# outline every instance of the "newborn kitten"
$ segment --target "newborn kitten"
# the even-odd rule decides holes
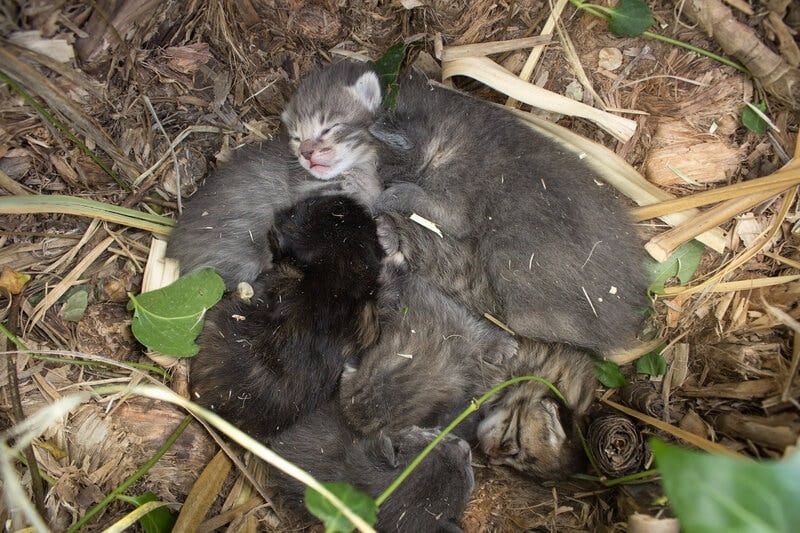
[[[353,63],[342,63],[326,71],[319,81],[303,82],[282,116],[292,139],[282,138],[239,149],[230,161],[211,175],[202,188],[188,201],[169,239],[166,255],[179,260],[183,275],[201,267],[214,267],[223,278],[229,291],[242,281],[252,282],[260,272],[270,267],[271,260],[267,237],[276,212],[310,196],[322,194],[349,194],[368,207],[382,191],[382,184],[375,173],[375,154],[367,128],[380,104],[380,87],[375,73]],[[287,142],[300,157],[300,164],[286,148]],[[321,99],[317,93],[325,93]]]
[[[382,251],[377,239],[374,220],[355,202],[344,195],[305,199],[291,209],[278,214],[271,235],[277,260],[274,269],[265,272],[255,281],[253,303],[245,303],[231,293],[208,312],[204,328],[198,340],[200,351],[191,364],[190,380],[195,401],[210,408],[246,431],[267,435],[284,428],[331,396],[347,359],[375,341],[378,335],[376,300]]]
[[[595,381],[593,365],[589,354],[562,344],[553,345],[522,338],[514,355],[518,343],[505,332],[471,315],[465,308],[418,275],[403,271],[403,266],[388,262],[382,275],[382,293],[379,301],[382,330],[380,340],[362,355],[357,368],[347,367],[342,376],[339,395],[345,414],[354,426],[367,432],[390,431],[412,425],[445,426],[468,406],[470,401],[507,379],[523,375],[537,375],[553,382],[565,396],[568,405],[562,404],[545,385],[534,382],[516,384],[495,395],[475,414],[456,427],[456,434],[468,440],[477,441],[493,462],[505,464],[542,479],[562,479],[576,470],[583,460],[576,428],[592,401]]]
[[[623,206],[578,155],[523,124],[502,109],[453,91],[431,85],[415,72],[401,79],[397,109],[376,122],[370,130],[381,144],[378,172],[389,186],[377,201],[378,211],[420,215],[438,224],[445,238],[423,235],[430,231],[409,223],[396,228],[399,250],[415,269],[434,280],[437,285],[459,297],[478,313],[491,312],[522,336],[585,347],[602,354],[633,340],[642,318],[640,308],[646,305],[646,283],[641,267],[643,253]],[[454,273],[476,268],[474,261],[482,271],[477,277],[478,289],[459,290],[449,285]]]
[[[345,481],[374,498],[381,494],[404,469],[437,435],[438,431],[413,427],[370,436],[363,436],[348,425],[334,401],[304,418],[272,440],[271,447],[275,452],[303,469],[322,482]],[[462,531],[457,524],[474,485],[469,444],[458,438],[448,434],[379,508],[377,530],[383,532],[393,531],[410,532]],[[275,469],[278,495],[289,505],[300,512],[304,512],[303,499],[305,485]]]
[[[352,168],[375,169],[376,154],[372,138],[367,130],[381,106],[381,86],[377,75],[367,64],[348,61],[341,61],[313,73],[302,81],[281,116],[290,137],[290,147],[302,166],[318,179],[328,180]]]

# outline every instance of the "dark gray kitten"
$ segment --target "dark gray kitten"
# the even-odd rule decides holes
[[[302,134],[290,127],[291,138],[283,137],[238,149],[230,161],[214,172],[186,205],[169,239],[166,255],[179,260],[182,275],[204,266],[215,268],[223,278],[229,290],[242,281],[252,282],[261,271],[270,266],[271,257],[266,239],[276,212],[312,195],[349,193],[365,205],[371,205],[383,188],[375,173],[375,151],[367,129],[380,105],[380,89],[374,72],[346,65],[339,68],[327,70],[323,80],[326,85],[325,98],[317,109],[307,109],[306,103],[312,100],[307,94],[318,90],[314,84],[302,83],[286,114],[298,114],[304,118],[299,131],[311,136],[303,145],[296,136]],[[318,120],[324,120],[324,130],[308,133],[306,127],[318,126]],[[306,154],[299,162],[286,147],[289,143],[295,155]]]
[[[643,252],[622,203],[577,154],[529,128],[509,114],[482,101],[428,83],[420,74],[414,73],[402,78],[396,111],[380,119],[370,130],[382,144],[379,174],[389,186],[377,202],[380,210],[407,214],[416,213],[437,223],[445,238],[416,235],[427,231],[407,223],[396,227],[400,250],[412,266],[451,292],[453,273],[477,268],[470,263],[477,262],[482,272],[477,278],[483,289],[454,292],[475,310],[494,314],[523,336],[585,347],[600,352],[607,352],[633,340],[642,317],[641,308],[647,304],[645,279],[641,268]]]
[[[270,234],[275,260],[274,268],[262,273],[253,284],[255,294],[250,302],[242,302],[232,292],[209,311],[199,341],[200,351],[192,360],[190,376],[193,400],[212,409],[247,432],[265,436],[276,433],[333,396],[346,361],[377,340],[379,329],[376,303],[383,252],[377,240],[375,222],[363,207],[347,196],[311,197],[278,214]]]
[[[474,316],[422,276],[405,271],[403,266],[387,262],[382,273],[382,292],[379,299],[381,330],[380,340],[362,355],[357,367],[347,368],[342,376],[339,395],[345,414],[354,426],[366,432],[390,431],[412,425],[443,426],[449,423],[476,398],[506,379],[524,375],[537,375],[553,382],[566,398],[566,406],[542,383],[528,382],[514,385],[497,394],[456,429],[457,434],[480,445],[493,462],[508,465],[542,479],[564,479],[582,465],[583,457],[577,429],[592,400],[596,381],[592,359],[585,351],[562,344],[550,344],[524,339],[515,340],[504,331]]]
[[[404,469],[437,435],[438,431],[413,427],[366,436],[352,429],[345,420],[336,404],[332,403],[302,419],[271,441],[271,448],[281,456],[299,466],[322,482],[347,482],[374,498],[381,494]],[[469,444],[449,434],[379,508],[377,530],[383,532],[395,531],[410,532],[461,531],[458,524],[474,484]],[[278,494],[289,505],[299,511],[304,511],[303,500],[305,485],[276,470]]]

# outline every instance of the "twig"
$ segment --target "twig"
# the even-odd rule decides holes
[[[35,506],[39,514],[44,517],[45,513],[44,502],[44,491],[42,479],[32,445],[27,445],[23,450],[31,477],[31,487]],[[17,424],[26,418],[22,407],[16,366],[17,362],[16,352],[11,352],[6,355],[10,395],[14,415]],[[13,335],[8,338],[14,342],[19,332],[19,324],[18,320],[20,311],[22,292],[10,294],[11,302],[8,313],[8,330]]]
[[[767,190],[766,192],[755,193],[725,202],[714,207],[653,238],[645,244],[645,248],[652,257],[660,262],[666,261],[675,249],[702,233],[708,230],[728,221],[735,216],[760,203],[776,196],[780,191]]]
[[[800,168],[788,168],[767,176],[705,191],[682,197],[632,209],[631,214],[635,221],[640,221],[708,204],[739,197],[751,193],[766,192],[767,188],[777,194],[800,182]]]

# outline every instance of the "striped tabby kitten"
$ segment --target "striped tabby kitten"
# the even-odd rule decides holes
[[[582,455],[577,429],[593,398],[595,375],[591,358],[585,351],[562,344],[550,344],[524,339],[515,340],[504,331],[473,316],[465,308],[422,277],[405,269],[404,265],[385,260],[379,300],[381,333],[378,343],[364,352],[356,366],[347,367],[342,376],[339,395],[344,413],[354,426],[367,432],[390,431],[412,425],[431,427],[446,425],[468,406],[470,401],[506,379],[524,375],[537,375],[551,381],[566,397],[566,406],[546,386],[536,382],[517,383],[495,395],[478,412],[467,419],[455,430],[458,435],[470,441],[477,441],[493,462],[508,465],[541,479],[563,479],[582,465]]]

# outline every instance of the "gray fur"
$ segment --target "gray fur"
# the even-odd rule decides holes
[[[331,181],[316,180],[302,168],[286,147],[287,138],[282,137],[239,149],[230,161],[216,170],[188,202],[169,238],[166,255],[179,260],[182,275],[204,267],[212,267],[221,275],[228,289],[232,289],[241,281],[252,283],[261,272],[271,267],[271,256],[267,235],[273,224],[276,213],[306,198],[317,195],[348,194],[364,205],[372,203],[381,190],[373,170],[353,169]]]
[[[368,432],[398,429],[412,425],[445,426],[468,406],[470,401],[506,379],[523,375],[537,375],[553,382],[565,396],[568,405],[563,406],[545,385],[534,382],[515,385],[499,394],[456,429],[458,435],[473,441],[477,440],[492,459],[540,478],[565,478],[580,465],[582,456],[576,431],[592,400],[595,381],[592,358],[586,351],[561,344],[550,344],[522,338],[518,342],[499,328],[473,316],[462,306],[419,275],[404,271],[403,265],[386,263],[379,302],[382,333],[377,344],[366,350],[356,367],[347,368],[342,376],[339,395],[346,416],[357,427]],[[509,419],[520,416],[526,426],[519,439],[523,446],[510,461],[508,455]]]
[[[222,276],[229,290],[242,281],[251,282],[272,263],[267,236],[273,224],[275,213],[290,206],[311,192],[332,185],[312,179],[298,164],[286,147],[287,139],[282,138],[240,148],[230,161],[215,171],[188,202],[169,238],[166,255],[179,260],[182,275],[204,267],[213,267]]]
[[[332,403],[305,417],[271,441],[270,446],[278,454],[299,466],[322,482],[347,482],[374,498],[381,494],[389,485],[439,432],[416,427],[406,428],[377,435],[363,436],[348,425],[336,404]],[[459,531],[458,521],[465,507],[474,484],[470,447],[461,439],[448,435],[379,508],[377,530],[383,532],[396,531],[414,533],[420,532]],[[276,470],[276,479],[279,496],[289,505],[299,511],[304,511],[303,501],[304,485]]]
[[[378,173],[389,186],[378,200],[378,211],[420,215],[438,224],[445,236],[441,240],[422,228],[406,222],[397,226],[399,250],[415,269],[458,297],[479,313],[491,312],[520,334],[549,341],[565,342],[604,353],[633,340],[641,320],[640,308],[646,305],[646,283],[640,266],[644,255],[622,204],[575,153],[519,123],[514,117],[481,101],[427,83],[419,74],[411,74],[401,81],[397,111],[378,120],[370,130],[382,144]],[[478,290],[463,290],[450,285],[456,273],[467,272],[470,277],[478,267],[481,271],[474,279]]]

